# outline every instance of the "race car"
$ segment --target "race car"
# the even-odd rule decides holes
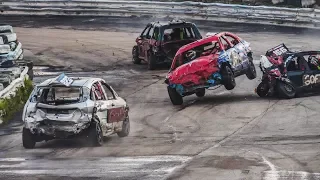
[[[183,97],[188,95],[195,94],[199,97],[203,97],[205,94],[205,89],[222,84],[227,90],[231,90],[236,86],[235,77],[246,74],[249,79],[256,79],[256,72],[252,57],[252,52],[248,42],[229,32],[221,32],[207,37],[184,46],[177,51],[168,74],[165,81],[170,99],[173,105],[183,105]]]
[[[114,89],[106,83],[103,79],[97,78],[74,78],[68,77],[64,74],[58,75],[58,77],[46,80],[35,87],[24,107],[22,118],[24,125],[22,133],[22,140],[24,148],[34,148],[36,143],[44,140],[46,141],[54,139],[63,139],[77,137],[81,137],[86,138],[88,143],[93,146],[101,146],[103,142],[103,137],[116,133],[120,137],[128,136],[130,130],[129,111],[128,105],[124,99],[118,96]]]
[[[148,24],[142,32],[140,36],[136,40],[136,44],[132,50],[132,60],[134,64],[139,64],[143,61],[148,62],[148,70],[153,70],[160,64],[171,64],[172,61],[175,54],[180,47],[187,44],[202,38],[201,34],[195,24],[179,20],[174,20],[167,22],[153,22]]]
[[[267,51],[266,55],[262,55],[260,61],[260,68],[263,73],[262,80],[256,89],[256,93],[261,97],[276,95],[282,98],[293,98],[298,94],[304,92],[308,92],[320,89],[320,51],[304,51],[294,52],[289,50],[285,44],[281,44]]]

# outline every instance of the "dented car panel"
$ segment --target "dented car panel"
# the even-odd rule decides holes
[[[255,68],[253,64],[251,48],[249,43],[235,35],[227,32],[207,34],[207,37],[184,46],[180,48],[176,54],[166,79],[169,89],[171,95],[176,93],[170,89],[174,89],[181,97],[195,93],[197,93],[197,90],[201,90],[202,93],[199,93],[198,96],[204,96],[204,89],[206,89],[221,84],[225,83],[226,88],[229,90],[233,89],[235,85],[234,78],[241,75],[246,74],[249,79],[254,79],[256,76]],[[226,65],[230,70],[226,71]],[[178,105],[183,101],[180,99]]]
[[[128,116],[128,109],[125,100],[118,96],[115,92],[104,80],[97,78],[72,78],[71,85],[66,86],[58,82],[56,77],[45,81],[34,88],[25,106],[22,118],[24,122],[24,128],[28,129],[33,135],[40,136],[44,135],[53,138],[68,138],[80,134],[91,126],[93,119],[99,121],[102,131],[103,136],[116,133],[122,130],[122,123]]]

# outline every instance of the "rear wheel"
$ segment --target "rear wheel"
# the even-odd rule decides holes
[[[236,86],[235,78],[233,73],[229,66],[224,66],[222,70],[222,75],[223,83],[225,87],[227,90],[231,90],[234,89],[235,85]]]
[[[148,54],[148,69],[150,70],[154,70],[156,68],[157,62],[157,58],[153,53],[149,51]]]
[[[294,98],[296,94],[296,91],[294,87],[291,83],[287,83],[280,81],[278,81],[277,84],[277,92],[279,96],[279,97],[289,99]]]
[[[199,97],[204,97],[205,93],[205,88],[200,88],[202,89],[198,89],[196,92],[196,96]]]
[[[130,125],[129,116],[127,116],[127,117],[123,122],[122,126],[122,130],[116,134],[120,137],[125,137],[129,135],[130,129]]]
[[[183,99],[182,97],[175,89],[168,86],[167,88],[170,99],[173,105],[182,105],[183,103]]]
[[[91,146],[102,146],[103,142],[103,136],[101,127],[99,122],[93,121],[90,126],[89,128],[89,132],[88,136],[89,142]]]
[[[267,83],[263,82],[261,82],[258,86],[256,90],[256,92],[260,97],[264,97],[267,96],[268,92],[269,92],[269,88]]]
[[[135,45],[132,50],[132,60],[134,64],[140,64],[141,63],[141,59],[139,57],[139,50],[137,45]]]
[[[248,67],[247,72],[246,74],[247,78],[251,80],[256,78],[256,74],[257,76],[256,71],[253,61],[253,59],[251,58],[249,58],[249,69]]]
[[[22,137],[23,147],[27,149],[32,149],[34,148],[36,143],[34,135],[31,133],[29,129],[23,128]]]

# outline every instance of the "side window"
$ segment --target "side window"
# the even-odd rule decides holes
[[[115,99],[115,96],[113,92],[108,85],[104,84],[106,83],[101,83],[104,90],[107,96],[107,99],[110,100]]]
[[[294,57],[289,63],[287,66],[287,71],[298,71],[299,69],[298,61],[298,57]]]
[[[154,30],[154,29],[155,28],[151,27],[147,36],[147,40],[148,39],[152,38]]]
[[[195,35],[192,28],[188,27],[189,28],[185,28],[185,31],[187,38],[195,38]]]
[[[152,39],[159,40],[159,27],[155,27],[157,28],[154,28],[154,33],[153,31]]]
[[[149,31],[151,26],[149,24],[144,30],[141,35],[142,37],[146,37]]]
[[[236,45],[240,42],[238,40],[228,35],[224,36],[228,41],[234,45]]]
[[[220,40],[222,44],[223,45],[225,50],[229,50],[227,49],[231,48],[226,40],[222,37],[220,37]]]
[[[91,90],[92,96],[94,96],[94,99],[97,100],[106,100],[106,99],[103,93],[102,88],[99,83],[94,83]]]

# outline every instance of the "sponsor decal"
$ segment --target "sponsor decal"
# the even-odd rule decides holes
[[[318,84],[320,83],[320,74],[316,74],[314,75],[304,75],[303,78],[303,84],[307,86],[309,85]]]

